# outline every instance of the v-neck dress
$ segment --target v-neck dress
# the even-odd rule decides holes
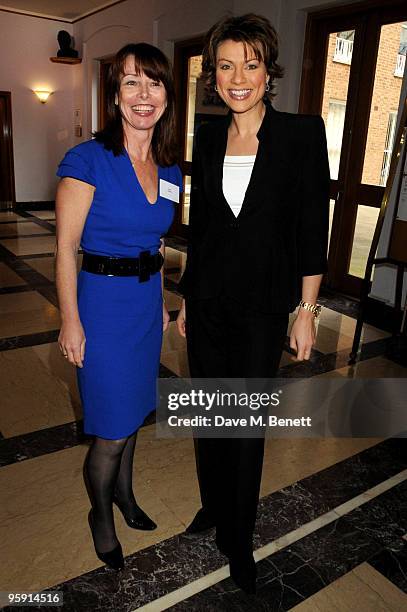
[[[86,339],[83,368],[77,368],[79,390],[83,407],[85,433],[108,439],[119,439],[130,435],[138,429],[148,414],[156,408],[156,387],[162,338],[162,297],[160,273],[152,274],[149,281],[139,282],[139,276],[122,277],[94,274],[81,270],[78,277],[77,292],[78,308]],[[94,197],[85,223],[81,239],[81,248],[88,253],[116,257],[138,257],[143,250],[156,254],[160,247],[160,238],[168,231],[174,215],[174,202],[158,193],[157,202],[150,204],[136,176],[127,153],[116,156],[95,139],[80,144],[68,151],[58,168],[57,175],[61,177],[71,177],[95,186]],[[162,179],[178,186],[182,191],[182,177],[178,166],[158,167],[158,182]],[[72,202],[73,214],[76,202]]]

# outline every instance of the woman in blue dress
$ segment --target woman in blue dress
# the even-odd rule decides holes
[[[92,504],[89,521],[97,555],[109,567],[120,570],[124,564],[122,549],[115,532],[112,503],[117,504],[129,526],[138,529],[154,529],[156,525],[137,504],[132,490],[132,469],[137,430],[156,405],[156,387],[163,330],[168,326],[169,316],[163,302],[161,269],[164,257],[164,244],[161,238],[168,230],[181,189],[181,172],[176,164],[174,89],[170,65],[160,50],[146,43],[127,45],[118,52],[110,69],[107,87],[107,125],[90,140],[70,149],[59,166],[58,174],[61,178],[56,199],[57,233],[56,276],[62,323],[59,339],[59,346],[65,358],[77,367],[79,389],[83,406],[85,433],[95,436],[85,463],[85,473]],[[79,245],[84,251],[82,268],[77,279],[76,260]]]

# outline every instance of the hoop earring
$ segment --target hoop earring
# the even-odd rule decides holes
[[[216,84],[215,83],[214,88],[215,92],[219,92],[218,91]]]
[[[267,81],[266,84],[265,92],[267,93],[270,92],[270,88],[269,81]]]
[[[118,97],[116,93],[114,103],[117,107],[118,105]]]

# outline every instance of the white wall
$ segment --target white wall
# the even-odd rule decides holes
[[[48,57],[56,55],[58,47],[56,37],[59,30],[64,29],[72,33],[71,24],[8,13],[0,12],[0,90],[11,92],[12,107],[15,177],[17,202],[28,201],[53,200],[56,182],[55,173],[57,163],[65,151],[73,143],[73,125],[72,110],[74,74],[78,67],[51,63]],[[32,89],[42,87],[55,92],[45,105],[40,103],[37,97],[32,93]]]
[[[75,99],[82,102],[83,116],[83,129],[84,137],[88,138],[90,133],[95,127],[95,108],[97,104],[95,93],[95,82],[97,78],[98,60],[113,54],[126,43],[143,41],[158,45],[172,60],[174,41],[203,34],[209,27],[227,11],[233,11],[233,0],[208,0],[204,2],[183,0],[149,0],[129,0],[80,21],[74,25],[74,34],[78,49],[82,47],[84,79],[82,85],[82,93],[78,88],[75,92]]]
[[[96,126],[98,60],[113,54],[126,43],[144,40],[157,45],[172,59],[175,41],[203,34],[218,19],[227,12],[238,14],[257,12],[269,18],[277,29],[280,40],[280,62],[285,68],[285,76],[277,85],[276,108],[293,112],[297,111],[300,87],[303,48],[307,13],[327,7],[344,4],[342,0],[128,0],[78,22],[73,27],[68,24],[0,12],[0,56],[2,60],[0,72],[0,89],[12,92],[15,165],[17,201],[52,200],[54,196],[56,164],[70,146],[87,138]],[[48,57],[55,54],[57,48],[56,35],[59,29],[66,29],[74,34],[76,46],[83,58],[81,66],[52,65]],[[392,270],[380,268],[375,273],[372,295],[380,299],[391,302],[394,284],[394,274]],[[41,105],[30,90],[39,85],[50,87],[55,92],[46,105]],[[77,139],[73,134],[73,111],[76,107],[82,112],[83,137]],[[382,251],[388,239],[389,226],[386,222],[381,243]],[[348,0],[347,5],[358,0]]]

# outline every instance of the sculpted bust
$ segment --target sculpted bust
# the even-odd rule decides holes
[[[57,53],[57,57],[65,57],[78,58],[78,51],[70,47],[72,43],[71,35],[66,30],[62,30],[58,32],[57,38],[60,48]]]

